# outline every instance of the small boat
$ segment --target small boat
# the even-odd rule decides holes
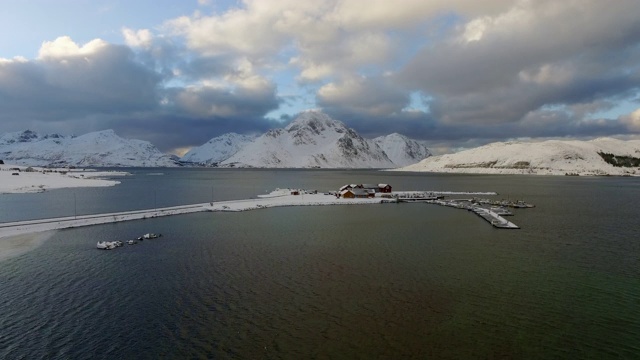
[[[161,236],[161,234],[160,234],[149,233],[145,234],[140,238],[145,239],[153,239],[157,238]]]
[[[128,245],[133,245],[137,243],[135,240],[128,240]]]
[[[99,249],[106,250],[110,250],[115,248],[119,246],[122,246],[117,244],[119,242],[111,242],[104,241],[100,242],[97,242],[97,248]]]

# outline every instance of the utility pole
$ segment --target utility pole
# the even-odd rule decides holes
[[[77,219],[77,207],[76,194],[75,192],[73,193],[74,197],[74,219]]]

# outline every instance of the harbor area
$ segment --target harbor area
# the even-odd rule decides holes
[[[485,198],[476,198],[480,196],[497,196],[496,192],[424,191],[392,191],[391,186],[387,184],[375,185],[349,185],[334,191],[320,192],[316,190],[292,189],[293,188],[278,189],[251,199],[223,201],[112,213],[83,215],[0,223],[0,238],[47,231],[86,226],[167,216],[200,212],[237,212],[286,206],[356,205],[382,204],[422,203],[456,208],[473,212],[497,229],[517,229],[520,227],[503,217],[514,215],[506,208],[531,208],[535,206],[522,201],[492,200]]]

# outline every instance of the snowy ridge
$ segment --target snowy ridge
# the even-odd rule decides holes
[[[9,145],[19,143],[26,143],[40,141],[48,139],[52,139],[54,141],[59,141],[63,139],[67,139],[72,137],[66,137],[62,135],[58,134],[50,134],[41,136],[35,132],[28,130],[21,132],[15,132],[2,134],[0,137],[0,146]]]
[[[412,171],[462,173],[508,174],[572,175],[640,175],[640,170],[638,166],[626,167],[616,167],[607,162],[600,153],[612,154],[618,157],[640,158],[640,140],[632,140],[626,141],[610,138],[601,138],[589,141],[568,140],[570,141],[552,140],[540,142],[499,142],[468,150],[457,153],[430,157],[416,164],[397,169],[399,171]]]
[[[302,113],[284,129],[273,129],[262,135],[220,164],[221,166],[283,168],[390,168],[395,166],[382,149],[372,140],[365,139],[339,121],[333,119],[320,111],[307,111]]]
[[[391,133],[393,134],[378,137],[373,140],[387,155],[394,164],[398,166],[406,166],[422,160],[432,155],[426,145],[426,143],[411,139],[403,135],[396,133]]]
[[[167,155],[160,152],[157,148],[147,141],[120,138],[113,130],[107,130],[89,133],[78,137],[67,137],[55,134],[42,136],[28,130],[23,132],[4,134],[0,139],[0,158],[7,162],[28,166],[46,166],[111,167],[167,167],[176,166],[176,162]]]
[[[227,159],[236,153],[246,145],[254,140],[255,136],[242,135],[234,133],[228,133],[214,138],[199,147],[194,147],[183,156],[179,161],[209,165],[213,165]]]

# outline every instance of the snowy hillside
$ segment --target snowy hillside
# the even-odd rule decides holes
[[[568,141],[552,140],[540,142],[517,142],[495,143],[457,153],[430,157],[416,164],[397,169],[399,171],[415,171],[461,173],[516,174],[569,175],[640,175],[640,140],[625,141],[609,138],[600,138],[589,141]],[[612,163],[619,165],[615,167]]]
[[[28,130],[23,132],[9,133],[0,136],[0,158],[9,163],[31,166],[57,166],[100,167],[165,167],[176,166],[176,162],[161,152],[149,142],[132,139],[124,139],[116,135],[113,130],[108,130],[90,133],[76,137],[67,137],[55,134],[43,136]]]
[[[425,143],[416,140],[410,139],[403,135],[396,133],[378,137],[373,140],[387,155],[396,166],[405,166],[416,163],[432,155]]]
[[[220,166],[287,168],[309,168],[313,167],[328,168],[390,168],[395,166],[382,149],[373,141],[365,139],[339,121],[333,119],[321,112],[315,111],[307,111],[302,113],[284,129],[271,130],[257,138],[228,159],[222,162]]]
[[[199,147],[194,147],[181,158],[180,161],[208,165],[213,165],[227,159],[236,153],[246,145],[254,140],[256,136],[250,136],[233,133],[228,133],[214,138]]]

